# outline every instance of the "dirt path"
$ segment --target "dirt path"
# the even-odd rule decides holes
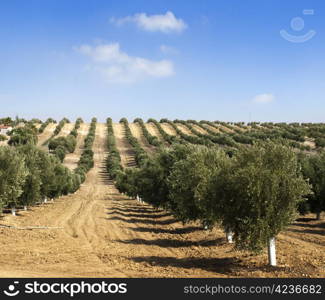
[[[134,158],[134,153],[125,136],[125,132],[124,125],[120,123],[113,123],[113,128],[116,141],[116,145],[120,153],[121,157],[121,163],[123,167],[131,167],[136,165]]]
[[[214,132],[216,133],[220,133],[220,130],[217,128],[208,124],[205,124],[204,122],[203,126],[207,128],[208,129],[209,129]]]
[[[152,136],[156,136],[157,137],[159,141],[164,141],[164,140],[159,131],[155,125],[155,124],[151,122],[149,123],[145,123],[146,128]]]
[[[208,132],[199,126],[195,124],[191,123],[192,127],[197,131],[202,134],[207,135],[208,133]]]
[[[52,136],[52,135],[57,125],[58,124],[53,123],[49,123],[45,128],[43,132],[38,137],[38,142],[37,146],[43,148],[43,150],[47,150],[47,146],[42,145]]]
[[[67,136],[73,129],[75,125],[74,123],[66,123],[58,134],[58,135],[55,136],[55,138],[65,136]]]
[[[179,123],[175,123],[179,130],[180,129],[184,134],[189,135],[195,135],[184,125]]]
[[[89,127],[91,125],[84,123],[83,122],[78,130],[78,134],[76,139],[77,141],[76,147],[74,152],[66,154],[63,164],[71,170],[75,169],[78,165],[78,162],[82,153],[84,144],[84,140],[88,133]]]
[[[97,124],[95,140],[93,146],[95,166],[87,175],[86,181],[75,194],[62,197],[54,202],[35,207],[26,212],[19,212],[19,216],[15,217],[8,215],[0,219],[0,225],[29,226],[44,226],[59,227],[59,229],[37,230],[21,230],[0,228],[0,277],[239,277],[325,277],[325,242],[324,221],[299,220],[285,233],[280,235],[277,240],[278,267],[267,267],[267,251],[257,256],[234,250],[232,245],[226,243],[223,231],[217,228],[210,231],[203,230],[198,224],[189,224],[185,226],[173,219],[167,212],[154,209],[147,205],[142,205],[120,194],[108,178],[105,171],[106,145],[106,128],[104,124]],[[113,124],[123,161],[131,161],[132,153],[123,136],[121,124]]]
[[[214,124],[224,131],[228,133],[234,133],[234,130],[231,129],[227,127],[220,124],[216,124],[218,123]]]
[[[129,125],[132,135],[137,139],[140,144],[140,145],[145,151],[149,153],[149,154],[154,152],[155,151],[155,147],[149,144],[143,134],[143,132],[139,124],[137,123],[129,123]]]
[[[173,127],[170,124],[166,123],[160,123],[162,128],[167,134],[175,136],[177,135],[177,133]]]

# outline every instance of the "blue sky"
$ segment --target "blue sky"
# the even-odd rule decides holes
[[[0,4],[0,94],[1,116],[37,117],[44,119],[49,116],[59,119],[65,116],[74,119],[80,116],[88,121],[93,115],[104,121],[108,115],[117,121],[123,116],[132,121],[137,116],[146,120],[150,117],[157,118],[238,121],[299,121],[324,122],[325,100],[325,1],[235,0],[168,1],[52,0],[2,0]],[[299,43],[291,42],[279,35],[281,30],[305,42]],[[304,9],[313,9],[313,14],[304,13]],[[317,33],[306,41],[310,31]]]

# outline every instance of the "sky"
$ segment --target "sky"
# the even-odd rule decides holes
[[[171,1],[127,0],[1,0],[0,5],[0,118],[4,116],[45,119],[49,116],[58,119],[67,117],[73,120],[80,116],[86,121],[95,115],[101,122],[110,116],[115,122],[126,116],[130,121],[139,116],[144,119],[155,118],[237,121],[310,122],[325,122],[325,2],[321,0],[316,1],[250,0],[203,0],[197,1],[175,0]]]

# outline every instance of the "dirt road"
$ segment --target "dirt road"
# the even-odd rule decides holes
[[[77,139],[76,137],[77,142],[76,147],[74,152],[66,154],[63,164],[71,170],[75,169],[77,167],[84,145],[84,140],[88,133],[89,128],[90,124],[82,123],[79,128],[77,132],[78,132]]]
[[[129,126],[132,134],[138,141],[140,145],[145,151],[149,153],[153,153],[155,151],[155,147],[149,144],[143,134],[143,132],[139,124],[137,123],[129,123]]]
[[[75,125],[74,123],[65,123],[60,132],[54,137],[58,138],[57,137],[67,136],[73,129]]]
[[[190,135],[195,135],[184,125],[179,123],[175,123],[177,127],[183,134]]]
[[[163,138],[154,123],[150,122],[151,123],[145,123],[146,128],[151,135],[155,136],[160,140],[158,141],[163,141]]]
[[[125,136],[125,132],[124,125],[120,123],[113,123],[113,127],[114,133],[116,140],[116,145],[120,153],[121,159],[121,163],[123,167],[132,167],[136,165],[136,163],[134,159],[134,153],[132,149]]]
[[[200,133],[206,135],[208,134],[206,130],[195,124],[191,123],[190,126],[191,124],[193,128]]]
[[[57,125],[58,124],[53,123],[49,123],[45,128],[43,132],[39,135],[38,136],[38,147],[40,147],[44,149],[48,149],[46,148],[48,147],[43,145],[52,135]]]
[[[105,171],[106,143],[106,128],[104,124],[97,124],[95,140],[93,145],[95,166],[88,174],[85,182],[76,193],[56,200],[52,203],[44,204],[29,211],[20,213],[17,217],[6,215],[0,219],[0,225],[60,227],[55,229],[23,230],[0,228],[0,277],[7,277],[220,277],[325,277],[325,246],[324,221],[316,221],[305,219],[299,220],[277,239],[277,251],[279,267],[267,267],[267,252],[257,256],[233,250],[233,246],[226,243],[223,231],[217,228],[211,231],[204,230],[196,224],[183,225],[175,220],[166,212],[154,209],[147,205],[142,205],[118,193]],[[132,152],[123,135],[123,130],[120,124],[114,124],[118,147],[121,152],[124,163],[132,160]]]
[[[217,128],[213,126],[203,123],[203,126],[212,131],[216,133],[220,133],[220,130]]]
[[[168,134],[171,135],[176,136],[177,134],[175,130],[170,124],[166,123],[161,123],[161,126],[164,131]]]

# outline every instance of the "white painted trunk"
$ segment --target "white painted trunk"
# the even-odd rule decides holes
[[[226,238],[228,243],[233,243],[233,233],[229,230],[227,230],[226,233]]]
[[[14,207],[12,207],[11,210],[12,215],[15,216],[16,216],[16,208]]]
[[[24,211],[27,211],[27,207],[28,206],[24,205]]]
[[[206,224],[204,227],[204,230],[208,230],[208,226]]]
[[[277,265],[276,260],[276,242],[275,237],[273,237],[269,239],[268,244],[268,253],[269,263],[271,266],[275,266]]]

